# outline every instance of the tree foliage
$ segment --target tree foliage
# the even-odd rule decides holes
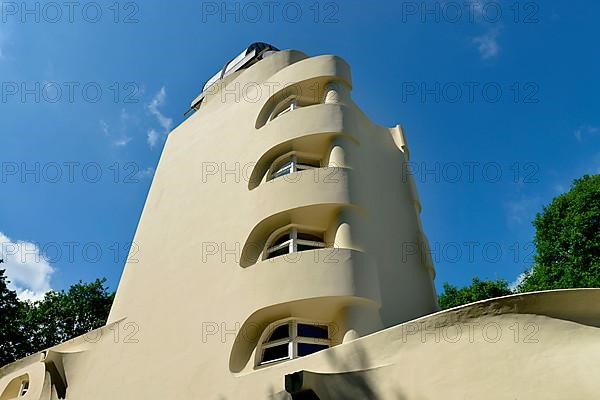
[[[534,242],[537,251],[532,269],[528,271],[515,291],[519,293],[544,290],[591,287],[600,287],[600,175],[586,176],[574,181],[569,191],[553,199],[551,203],[543,208],[542,212],[537,214],[533,222],[536,232]],[[459,289],[446,283],[443,292],[438,299],[441,308],[444,309],[480,300],[512,294],[507,281],[484,281],[474,278],[470,286]]]
[[[499,297],[512,294],[507,281],[501,280],[490,281],[473,278],[471,285],[460,289],[447,283],[444,284],[444,291],[438,298],[439,305],[442,309],[446,309],[490,298]]]
[[[97,280],[91,283],[80,282],[74,285],[67,291],[49,291],[42,300],[34,302],[19,300],[15,292],[10,289],[4,271],[0,271],[0,365],[6,364],[28,355],[55,345],[84,334],[105,324],[114,296],[105,286],[105,280]]]
[[[22,327],[17,322],[21,313],[22,304],[18,299],[16,293],[8,288],[9,282],[5,275],[5,270],[0,270],[0,365],[3,365],[17,358],[22,353],[23,339]]]
[[[584,287],[600,287],[600,175],[586,176],[575,180],[569,192],[557,197],[538,214],[534,221],[536,232],[534,241],[537,252],[533,267],[525,276],[518,289],[522,292],[557,289]]]

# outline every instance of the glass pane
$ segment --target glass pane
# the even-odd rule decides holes
[[[248,52],[246,51],[248,50],[245,50],[242,52],[235,58],[229,62],[226,69],[226,73],[227,73],[234,70],[235,67],[237,67],[237,64],[241,62],[246,56]]]
[[[305,240],[319,242],[323,242],[323,238],[322,237],[317,235],[299,232],[298,233],[298,239],[301,240]]]
[[[20,396],[23,396],[27,394],[29,387],[29,381],[25,381],[22,383]]]
[[[281,165],[275,173],[278,173],[283,172],[290,169],[292,165],[292,162],[290,161],[287,162]]]
[[[297,251],[299,252],[311,250],[318,249],[322,248],[322,247],[310,245],[302,244],[298,244],[297,247]]]
[[[268,254],[267,258],[272,258],[280,256],[289,254],[289,247],[284,247],[284,248],[271,252]]]
[[[300,171],[311,170],[317,168],[317,167],[312,166],[304,164],[298,164],[296,167],[297,170]]]
[[[207,90],[207,89],[219,80],[221,75],[222,71],[219,71],[212,77],[207,81],[203,89],[203,91]]]
[[[287,234],[282,235],[274,241],[271,245],[271,247],[274,247],[287,241],[290,240],[290,236],[289,233],[285,233]]]
[[[291,173],[291,170],[288,169],[280,172],[277,172],[273,174],[271,179],[275,179],[289,174]]]
[[[309,338],[324,339],[329,339],[328,332],[328,326],[315,325],[303,324],[299,323],[298,326],[298,336]]]
[[[272,174],[272,177],[273,179],[279,177],[290,174],[291,172],[292,164],[291,162],[286,164]]]
[[[265,363],[281,359],[288,358],[289,356],[288,349],[289,351],[289,344],[285,343],[285,344],[280,345],[264,349],[262,363]]]
[[[298,356],[300,357],[312,354],[329,348],[329,346],[321,344],[320,344],[298,343]]]
[[[289,338],[289,324],[283,324],[285,325],[278,326],[269,337],[268,342],[271,342],[282,339]]]
[[[274,117],[275,118],[276,118],[288,112],[292,111],[292,108],[289,106],[288,106],[285,108]]]
[[[308,169],[311,168],[320,168],[320,162],[321,161],[313,160],[302,159],[298,161],[298,168]]]

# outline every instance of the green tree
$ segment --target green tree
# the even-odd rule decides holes
[[[5,270],[0,270],[0,366],[10,362],[14,360],[22,354],[24,350],[24,344],[22,326],[20,322],[20,317],[22,309],[22,304],[18,299],[15,291],[11,290],[8,286],[10,282],[5,275]]]
[[[66,329],[67,334],[73,337],[79,336],[105,325],[114,299],[114,293],[109,293],[108,287],[105,287],[106,279],[98,279],[94,282],[86,284],[80,281],[78,284],[71,286],[67,294],[67,315],[65,319]]]
[[[444,289],[442,293],[438,298],[438,302],[441,309],[446,309],[490,298],[499,297],[512,294],[508,282],[504,280],[488,281],[483,281],[477,278],[473,278],[471,285],[460,289],[447,283],[444,284]]]
[[[110,293],[104,285],[106,280],[96,280],[95,282],[89,283],[80,282],[70,287],[67,293],[63,291],[58,292],[54,291],[48,292],[42,300],[29,304],[26,314],[24,323],[35,351],[52,346],[70,339],[84,334],[105,324],[115,295]]]
[[[6,280],[1,270],[0,280],[0,366],[84,334],[105,324],[115,295],[109,292],[105,284],[105,279],[89,283],[80,282],[70,287],[69,291],[51,291],[46,294],[43,299],[35,302],[25,301],[19,301],[15,292],[8,289]]]
[[[589,287],[600,287],[600,175],[586,176],[574,181],[568,192],[555,198],[536,217],[534,221],[536,232],[534,241],[537,252],[532,270],[528,271],[518,289],[521,292],[566,288]]]

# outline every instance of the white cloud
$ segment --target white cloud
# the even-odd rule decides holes
[[[554,185],[553,189],[555,193],[555,194],[560,195],[567,191],[566,190],[565,186],[559,183],[558,183]]]
[[[3,31],[1,24],[0,27],[0,60],[4,59],[6,58],[4,50],[5,46],[8,42],[8,34],[5,29]]]
[[[6,269],[6,274],[10,282],[9,287],[17,292],[20,299],[25,300],[38,300],[42,298],[46,292],[51,291],[50,279],[54,270],[46,258],[40,253],[40,249],[36,244],[22,241],[13,241],[4,234],[0,232],[0,256],[4,261],[0,268]]]
[[[160,90],[154,97],[148,106],[148,110],[157,118],[161,126],[164,130],[169,131],[172,127],[172,119],[164,116],[159,110],[158,108],[165,104],[166,98],[166,90],[164,85]]]
[[[509,289],[514,292],[521,284],[527,275],[525,272],[517,276],[517,278],[513,282],[509,284]]]
[[[108,137],[112,145],[116,147],[124,147],[128,145],[133,139],[133,138],[126,135],[129,126],[128,126],[131,121],[135,122],[133,118],[129,115],[125,109],[122,109],[119,119],[119,123],[117,129],[121,134],[113,135],[111,126],[104,120],[99,120],[101,130],[107,138]]]
[[[128,111],[124,108],[121,109],[120,118],[121,122],[125,124],[126,123],[133,118],[132,117],[128,112],[126,112]]]
[[[472,43],[476,46],[482,60],[489,60],[498,56],[500,52],[500,46],[498,42],[498,38],[502,27],[501,21],[501,12],[498,5],[494,1],[486,0],[470,2],[468,7],[472,10],[472,19],[478,26],[485,27],[486,31],[482,34],[471,39]],[[493,6],[494,7],[488,7],[488,5]]]
[[[588,169],[588,173],[592,175],[599,174],[600,174],[600,153],[597,153],[593,158],[589,168]]]
[[[152,129],[151,128],[148,132],[147,137],[147,141],[151,148],[154,148],[158,142],[160,135],[156,130]]]
[[[167,136],[173,127],[173,121],[171,118],[167,117],[159,110],[166,102],[166,88],[163,86],[146,107],[151,114],[155,116],[161,128],[160,132],[153,128],[148,131],[147,138],[148,143],[152,149],[157,144],[159,140]]]
[[[139,180],[148,178],[152,178],[154,176],[155,170],[153,167],[148,167],[147,169],[141,170],[136,174],[136,178],[140,179]]]
[[[488,60],[497,57],[499,53],[500,49],[498,42],[499,29],[492,29],[482,35],[473,38],[473,43],[477,46],[480,56],[484,60]]]
[[[585,136],[594,136],[600,134],[600,128],[595,126],[587,125],[583,125],[578,128],[574,133],[574,135],[578,142],[582,142]]]
[[[535,217],[536,213],[540,211],[542,207],[542,202],[539,196],[528,197],[526,196],[522,196],[518,199],[506,203],[507,213],[507,217],[509,225],[513,225],[516,224],[521,225],[525,223],[530,224]]]
[[[7,56],[6,48],[13,44],[13,30],[10,26],[11,22],[10,16],[9,18],[2,18],[4,20],[0,22],[0,61],[7,60],[12,57]],[[9,11],[5,9],[9,6],[8,2],[0,1],[0,15],[6,17],[6,13]]]
[[[110,127],[107,122],[103,121],[105,120],[99,120],[102,132],[107,136],[111,135],[110,134]]]
[[[124,147],[132,141],[132,138],[130,137],[122,137],[124,138],[117,139],[112,142],[114,146],[119,147]]]

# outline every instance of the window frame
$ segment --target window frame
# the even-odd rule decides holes
[[[21,382],[18,397],[16,398],[21,398],[25,396],[29,391],[29,387],[30,383],[28,379],[26,379]]]
[[[275,232],[267,242],[265,246],[263,260],[273,259],[280,256],[269,257],[269,255],[274,252],[284,249],[287,247],[288,251],[285,255],[301,252],[302,251],[298,251],[298,246],[301,245],[314,247],[312,250],[328,248],[324,237],[326,233],[318,230],[304,229],[296,225],[289,225]],[[297,238],[299,233],[303,235],[303,233],[322,237],[323,241],[321,242]],[[273,243],[285,235],[289,235],[287,240],[274,246]],[[301,250],[305,252],[309,250]]]
[[[290,112],[302,107],[297,103],[299,103],[298,99],[295,95],[291,95],[286,98],[280,102],[276,106],[271,113],[268,120],[270,122],[283,115]]]
[[[310,153],[291,151],[277,158],[272,162],[267,175],[267,181],[269,181],[298,172],[321,168],[323,164],[319,156]],[[289,173],[280,173],[285,170],[289,170]],[[309,164],[311,161],[314,165]]]
[[[286,361],[293,360],[317,353],[312,353],[305,356],[299,356],[298,344],[309,344],[324,345],[328,348],[332,348],[331,329],[330,323],[296,318],[287,318],[271,323],[265,330],[261,336],[257,349],[256,356],[256,368],[265,367]],[[306,337],[298,335],[298,325],[302,324],[323,327],[327,328],[327,339]],[[283,345],[288,344],[288,356],[268,361],[263,361],[264,357],[264,353],[266,349]],[[288,324],[288,337],[283,339],[279,339],[272,342],[266,342],[269,338],[278,327]]]

